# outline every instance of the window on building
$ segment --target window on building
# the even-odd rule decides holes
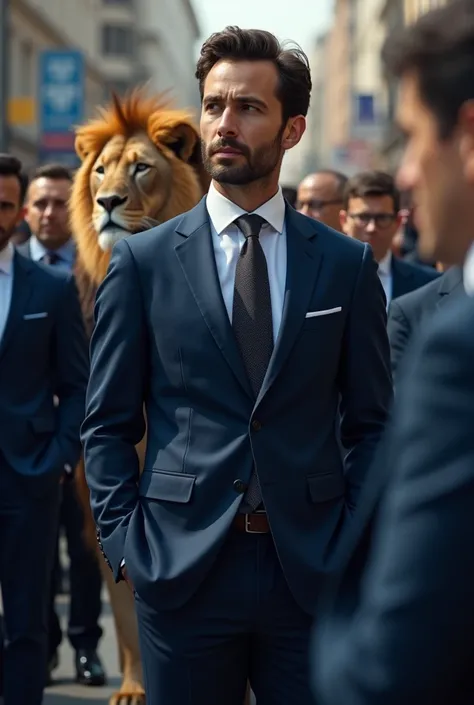
[[[131,56],[133,53],[133,33],[130,27],[113,24],[107,24],[102,27],[102,51],[105,56]]]

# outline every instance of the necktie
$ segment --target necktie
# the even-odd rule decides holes
[[[251,214],[239,217],[235,222],[246,238],[237,263],[234,289],[232,325],[252,389],[256,397],[260,390],[273,350],[273,329],[269,280],[266,259],[259,238],[261,227],[266,222],[261,216]],[[254,511],[261,502],[261,492],[255,468],[243,501]]]
[[[49,265],[53,265],[57,262],[58,262],[60,258],[59,257],[54,251],[47,251],[45,255],[42,258],[42,262]]]

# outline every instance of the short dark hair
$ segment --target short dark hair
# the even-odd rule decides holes
[[[343,206],[346,211],[351,198],[364,198],[374,196],[378,197],[383,196],[389,196],[392,198],[395,212],[398,212],[400,208],[400,193],[395,184],[395,179],[389,174],[381,171],[373,170],[358,173],[348,180],[344,190],[343,199]]]
[[[413,71],[418,81],[421,98],[433,113],[438,123],[440,139],[446,139],[450,137],[457,123],[460,109],[465,102],[474,98],[474,0],[454,0],[445,6],[434,9],[423,15],[413,24],[390,36],[384,44],[382,57],[386,70],[397,78]]]
[[[24,201],[28,185],[28,176],[23,170],[21,161],[13,155],[6,153],[0,153],[0,176],[13,176],[18,179],[20,187],[20,206],[22,206]]]
[[[51,163],[49,164],[44,164],[36,169],[32,177],[31,181],[34,181],[40,178],[46,178],[54,180],[67,180],[73,182],[72,174],[70,170],[62,164]]]
[[[212,34],[202,46],[195,75],[199,82],[201,100],[203,96],[205,79],[215,64],[220,60],[224,59],[246,61],[272,61],[278,70],[279,78],[277,97],[282,104],[283,120],[299,115],[306,116],[309,106],[312,85],[308,58],[300,47],[285,48],[274,35],[267,31],[254,29],[242,29],[236,26],[228,26],[223,31]]]

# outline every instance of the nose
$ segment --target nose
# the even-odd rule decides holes
[[[225,109],[222,113],[219,123],[218,130],[218,134],[222,137],[228,136],[237,137],[238,132],[230,109]]]
[[[369,232],[373,232],[377,229],[376,228],[375,220],[372,218],[369,222],[366,227],[366,231]]]
[[[108,213],[111,214],[115,208],[117,208],[122,205],[127,201],[127,196],[121,197],[115,194],[114,195],[101,197],[97,199],[97,203]]]

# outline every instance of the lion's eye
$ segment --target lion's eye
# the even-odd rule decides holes
[[[140,173],[145,171],[149,169],[149,165],[145,163],[139,162],[136,164],[135,165],[135,173]]]
[[[98,165],[96,169],[96,173],[100,174],[104,174],[105,173],[105,169],[103,165]]]

